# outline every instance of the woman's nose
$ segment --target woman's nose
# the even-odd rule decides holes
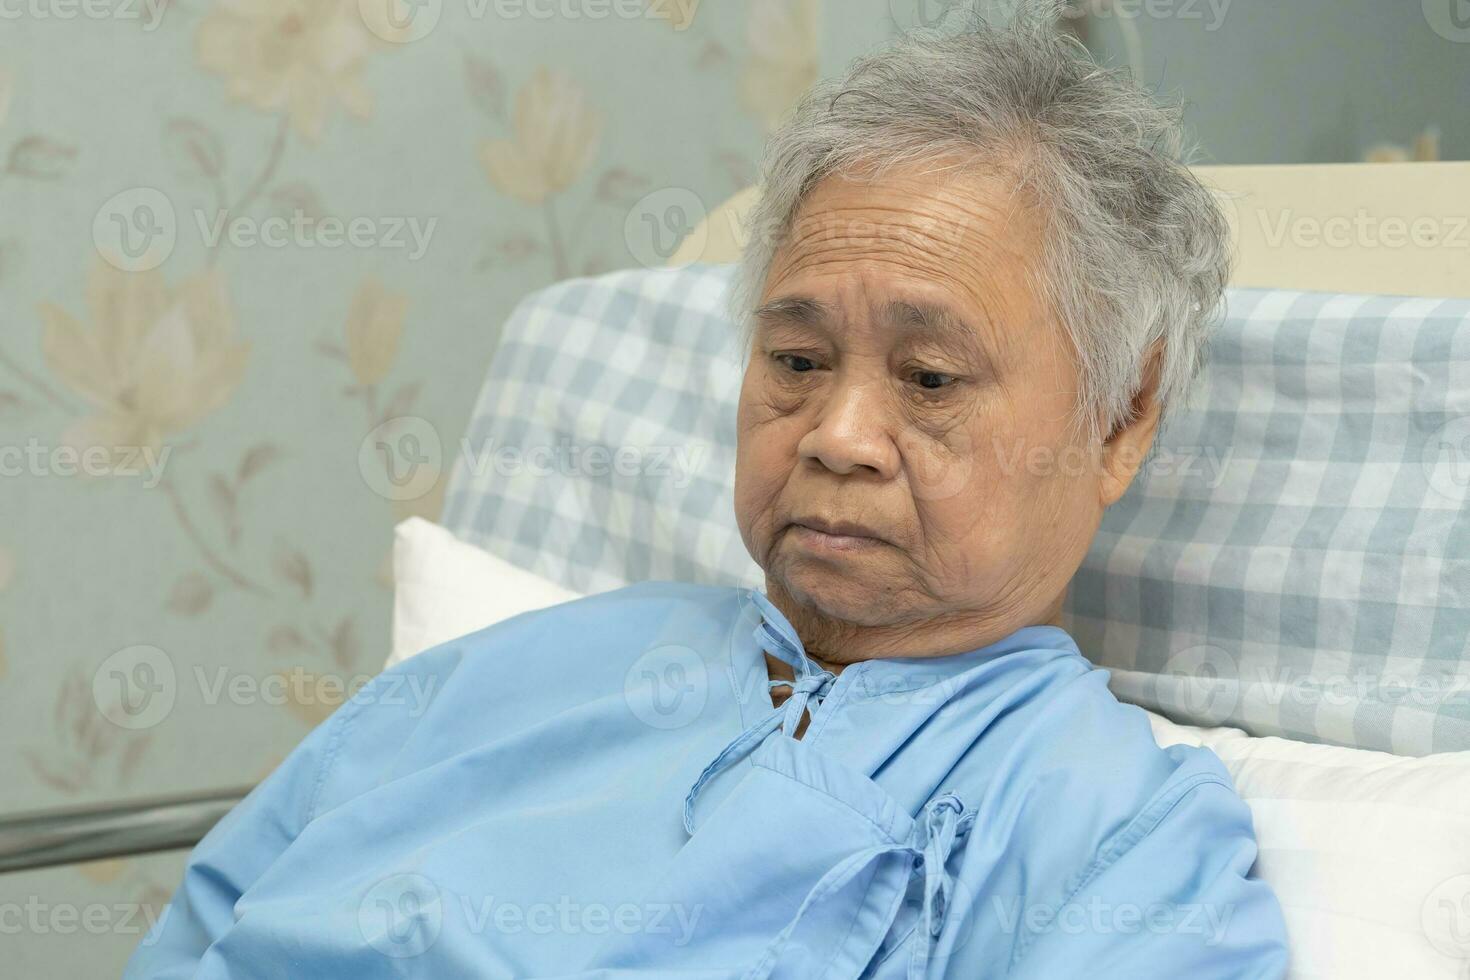
[[[837,383],[829,388],[815,426],[800,441],[798,451],[801,458],[815,460],[832,472],[841,475],[867,471],[884,478],[892,478],[899,470],[899,454],[892,435],[885,393],[878,382],[870,380]]]

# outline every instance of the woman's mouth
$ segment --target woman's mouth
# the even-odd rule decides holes
[[[852,552],[873,548],[887,543],[874,529],[855,522],[833,521],[812,517],[791,521],[790,530],[793,538],[800,544],[810,550],[822,552]]]

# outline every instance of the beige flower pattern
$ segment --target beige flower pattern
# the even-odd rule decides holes
[[[250,347],[237,339],[224,277],[217,270],[192,277],[170,291],[159,271],[123,272],[99,259],[94,263],[85,289],[90,322],[85,324],[52,302],[41,304],[43,354],[53,373],[95,410],[71,426],[63,438],[70,446],[157,449],[169,436],[187,430],[228,400],[243,377]]]
[[[353,299],[346,322],[347,356],[350,369],[358,383],[364,386],[373,386],[383,381],[393,365],[397,354],[407,307],[407,298],[399,294],[390,293],[378,279],[368,279],[360,287]]]
[[[597,152],[603,120],[600,114],[590,107],[585,91],[569,74],[543,65],[519,91],[514,106],[514,138],[487,141],[481,146],[480,159],[492,184],[504,193],[532,205],[540,205],[552,195],[566,189],[588,169]]]
[[[333,111],[339,106],[358,118],[368,119],[373,104],[360,76],[370,54],[381,45],[365,24],[357,0],[221,0],[201,23],[196,38],[196,55],[201,66],[226,78],[230,97],[264,111],[284,113],[295,131],[308,140],[317,141]]]
[[[796,101],[817,79],[819,63],[820,0],[751,0],[747,32],[749,55],[741,80],[740,95],[742,106],[770,129],[774,128]]]

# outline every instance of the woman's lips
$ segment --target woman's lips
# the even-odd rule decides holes
[[[887,543],[866,526],[845,522],[831,522],[814,519],[804,519],[792,522],[790,529],[793,539],[806,548],[813,551],[847,553],[873,548]]]

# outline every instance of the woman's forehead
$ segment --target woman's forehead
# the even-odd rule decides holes
[[[767,284],[790,274],[839,263],[866,262],[934,280],[961,279],[971,274],[1024,276],[1041,256],[1041,229],[1037,211],[1014,186],[998,176],[982,172],[929,177],[921,171],[894,170],[877,180],[857,180],[833,176],[820,181],[812,190],[777,244]]]
[[[784,324],[837,328],[855,316],[910,336],[920,334],[940,342],[966,337],[993,351],[1009,346],[1006,334],[1033,335],[1043,307],[1035,293],[1036,265],[1041,253],[1038,221],[1001,176],[978,173],[946,175],[937,181],[920,172],[894,171],[875,181],[829,177],[813,189],[775,255],[756,312],[756,326]]]

